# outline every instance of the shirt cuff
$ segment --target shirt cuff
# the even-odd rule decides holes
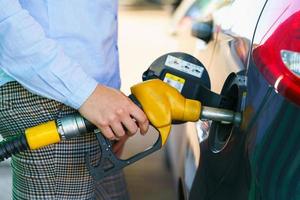
[[[92,78],[86,76],[84,79],[78,81],[80,84],[78,88],[72,93],[70,95],[66,100],[65,104],[70,106],[78,110],[81,106],[88,98],[93,92],[98,84],[98,82]]]

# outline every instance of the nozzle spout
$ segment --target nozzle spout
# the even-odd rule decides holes
[[[238,126],[240,125],[242,120],[242,116],[241,113],[225,109],[203,106],[201,112],[200,119],[205,119],[222,122],[227,123],[231,123]]]

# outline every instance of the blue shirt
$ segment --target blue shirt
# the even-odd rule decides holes
[[[58,101],[77,109],[78,109],[94,90],[98,83],[116,88],[120,88],[119,66],[117,40],[117,18],[118,4],[117,0],[15,0],[0,0],[0,86],[10,81],[15,80],[32,92]]]

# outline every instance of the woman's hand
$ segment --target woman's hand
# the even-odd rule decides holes
[[[137,106],[126,96],[118,90],[101,85],[98,85],[94,91],[90,96],[79,109],[80,114],[96,126],[101,130],[102,134],[107,138],[111,140],[117,140],[127,134],[128,136],[134,135],[140,127],[141,134],[145,134],[148,130],[149,126],[149,122],[146,116],[142,110]]]

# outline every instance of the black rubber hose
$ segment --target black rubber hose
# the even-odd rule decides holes
[[[10,157],[13,155],[14,155],[29,149],[29,147],[26,138],[24,134],[19,134],[21,135],[14,136],[7,139],[1,142],[0,143],[0,162],[1,162]]]

